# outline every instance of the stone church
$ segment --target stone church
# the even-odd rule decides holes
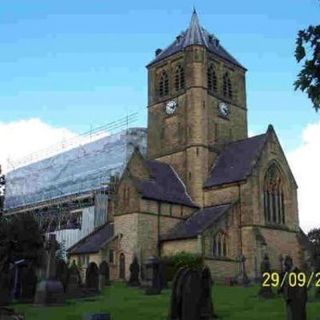
[[[112,279],[127,278],[133,257],[137,256],[141,263],[149,256],[170,256],[182,251],[202,255],[217,280],[236,276],[239,272],[241,256],[246,258],[245,265],[248,276],[253,279],[259,276],[260,263],[265,252],[269,254],[272,269],[280,270],[279,256],[290,254],[296,265],[302,267],[304,260],[303,233],[299,227],[297,195],[297,185],[273,127],[269,125],[265,133],[248,138],[247,110],[245,77],[247,69],[225,50],[218,39],[200,25],[197,14],[194,10],[188,29],[183,32],[164,50],[156,49],[154,60],[148,64],[148,121],[146,151],[136,146],[119,179],[112,190],[108,190],[108,216],[106,221],[68,249],[71,259],[99,263],[105,259],[110,263]]]

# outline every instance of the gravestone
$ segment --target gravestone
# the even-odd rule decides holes
[[[139,265],[137,257],[134,257],[132,262],[129,268],[130,272],[130,276],[128,284],[129,286],[136,287],[140,286],[139,274],[140,272],[140,265]]]
[[[56,279],[56,263],[55,254],[59,247],[54,234],[50,234],[48,239],[45,244],[45,248],[47,252],[47,267],[46,272],[45,279],[38,283],[36,291],[34,303],[37,305],[45,306],[50,305],[60,305],[64,304],[65,298],[63,286],[61,282]]]
[[[212,290],[213,282],[212,278],[211,273],[208,267],[204,267],[201,277],[202,291],[200,303],[200,318],[204,320],[210,320],[215,316],[214,312],[214,308],[212,298]]]
[[[17,313],[14,309],[5,307],[0,307],[0,320],[23,320],[26,318],[22,315]]]
[[[66,292],[67,283],[68,283],[69,272],[68,267],[65,261],[61,259],[60,259],[56,261],[56,279],[57,279],[63,284],[64,292]]]
[[[93,262],[91,262],[88,266],[86,272],[86,287],[89,291],[94,292],[98,292],[99,290],[99,270],[97,265]]]
[[[91,314],[87,313],[89,314],[84,314],[82,319],[85,320],[111,320],[111,316],[110,314],[102,313],[89,313]]]
[[[110,284],[110,271],[108,263],[106,261],[102,261],[99,267],[99,289],[101,290],[103,287],[111,285]]]
[[[306,286],[301,287],[297,285],[292,287],[288,282],[289,276],[287,276],[283,288],[283,294],[286,305],[287,315],[287,320],[307,320],[306,314],[307,290]],[[285,264],[285,271],[289,273],[295,273],[297,278],[298,272],[302,272],[298,268],[294,268],[292,259],[290,256],[286,256],[284,264]]]
[[[69,274],[67,283],[66,288],[66,293],[68,298],[77,298],[82,296],[81,279],[80,273],[78,268],[74,260],[70,268],[69,269],[68,274]]]
[[[0,269],[0,306],[7,306],[10,302],[11,301],[10,296],[11,291],[10,276],[9,271],[4,268]]]
[[[266,254],[265,254],[262,262],[261,263],[260,272],[261,270],[261,286],[258,295],[260,297],[268,299],[274,297],[271,286],[269,287],[264,287],[263,284],[265,279],[264,274],[270,274],[271,272],[271,267],[268,255]]]
[[[145,263],[146,271],[146,281],[147,285],[145,293],[148,295],[155,295],[160,294],[162,289],[160,276],[160,272],[159,268],[160,262],[158,258],[152,256],[147,259]]]
[[[183,267],[179,269],[174,278],[171,297],[171,304],[169,314],[169,320],[210,320],[216,318],[214,314],[211,291],[213,282],[211,277],[211,273],[207,267],[201,270],[192,269],[187,267]]]
[[[32,302],[34,298],[36,289],[37,281],[36,270],[32,263],[28,263],[28,265],[24,267],[21,268],[20,278],[21,284],[21,295],[19,300],[25,302]]]

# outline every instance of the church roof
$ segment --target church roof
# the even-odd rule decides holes
[[[150,179],[143,180],[139,179],[137,183],[138,189],[141,194],[143,198],[156,200],[166,202],[180,204],[191,207],[197,207],[192,200],[188,194],[185,186],[175,171],[170,165],[154,160],[145,160],[145,163],[150,172],[151,176]]]
[[[204,208],[197,211],[193,214],[188,219],[181,222],[170,232],[166,235],[161,238],[162,241],[171,240],[176,240],[189,238],[193,238],[202,233],[208,228],[212,226],[216,222],[225,214],[227,213],[232,206],[232,204],[223,204],[221,205],[213,206]]]
[[[204,184],[204,187],[211,187],[241,181],[247,178],[251,173],[256,160],[262,150],[262,149],[267,138],[267,133],[230,143],[224,148],[215,161],[208,178]]]
[[[6,178],[6,193],[4,206],[6,210],[19,208],[29,205],[33,205],[55,199],[59,199],[68,196],[98,190],[106,186],[110,179],[111,175],[121,174],[135,146],[139,146],[140,150],[145,154],[147,132],[147,128],[129,128],[129,129],[107,136],[51,157],[14,170],[7,173]]]
[[[227,60],[233,64],[238,66],[245,70],[246,70],[236,59],[221,46],[219,40],[212,34],[211,34],[200,25],[199,21],[198,16],[194,9],[192,16],[188,29],[177,36],[175,41],[157,55],[155,59],[146,67],[148,67],[155,63],[176,53],[183,50],[187,47],[193,45],[200,45],[205,47],[211,52],[222,58]]]
[[[100,252],[98,251],[103,248],[107,243],[111,241],[114,235],[114,223],[106,223],[96,229],[91,233],[82,239],[67,250],[68,254],[84,254]]]

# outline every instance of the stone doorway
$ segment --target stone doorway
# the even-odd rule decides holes
[[[122,253],[121,252],[119,259],[119,278],[124,280],[125,278],[125,255]]]

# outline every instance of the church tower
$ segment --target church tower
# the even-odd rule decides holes
[[[148,158],[158,160],[172,165],[186,186],[189,194],[198,205],[203,206],[203,184],[216,157],[223,146],[227,143],[247,137],[247,119],[245,77],[246,69],[222,47],[218,39],[213,35],[200,26],[197,14],[194,10],[188,29],[177,36],[174,42],[164,50],[157,49],[155,58],[148,66]]]

